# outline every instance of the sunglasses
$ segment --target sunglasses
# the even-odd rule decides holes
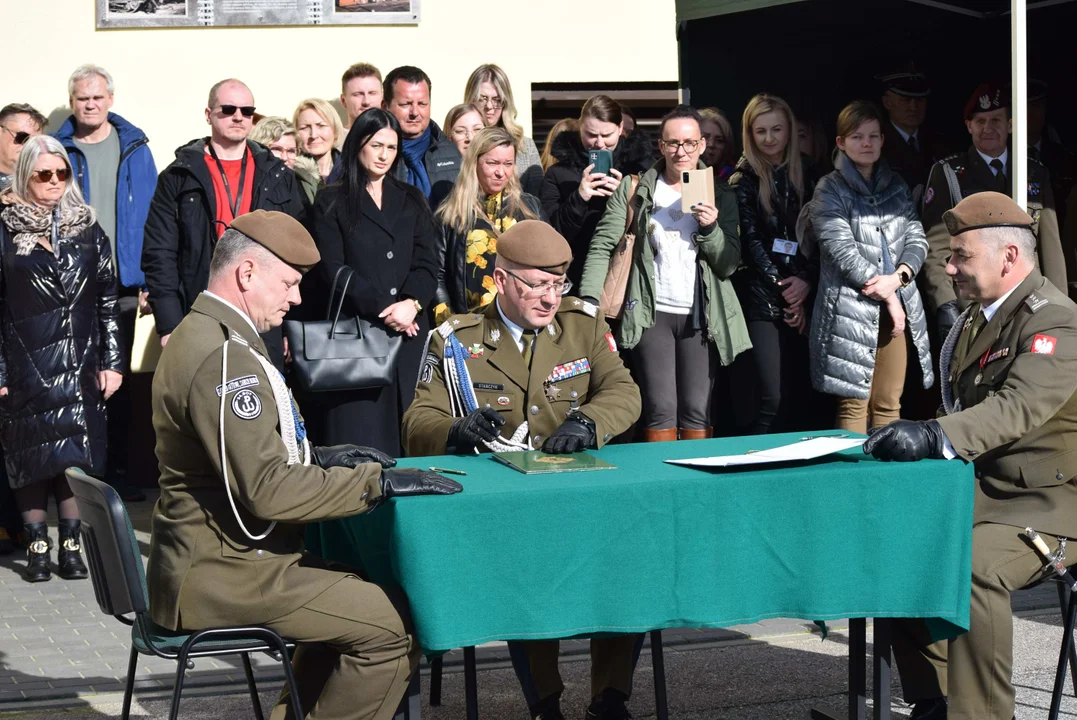
[[[240,106],[228,104],[220,105],[220,110],[223,116],[229,117],[234,116],[237,110],[246,118],[252,118],[256,110],[255,106]]]
[[[13,131],[5,126],[2,126],[4,130],[12,135],[14,144],[18,145],[22,145],[31,137],[31,133],[23,131]]]
[[[32,173],[32,177],[39,183],[50,183],[54,175],[59,182],[65,182],[70,172],[66,169],[50,170],[40,170]]]

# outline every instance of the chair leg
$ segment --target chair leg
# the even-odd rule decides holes
[[[123,704],[121,718],[121,720],[129,720],[131,702],[132,700],[134,682],[137,665],[137,651],[134,645],[132,644],[129,661]]]
[[[189,649],[186,644],[181,648],[177,657],[177,668],[171,705],[170,709],[169,720],[178,720],[178,716],[188,657]]]
[[[467,720],[478,720],[477,687],[477,673],[475,647],[464,647],[466,716]]]
[[[250,660],[249,653],[241,653],[241,657],[254,710],[256,720],[264,720],[264,716],[262,710],[252,666]]]
[[[667,690],[661,630],[654,630],[650,633],[656,707],[656,713],[658,720],[668,720]]]
[[[1068,603],[1065,617],[1062,644],[1060,648],[1059,657],[1048,720],[1058,720],[1064,687],[1067,665],[1074,640],[1074,626],[1077,619],[1077,594],[1069,593]]]
[[[274,638],[266,638],[276,644],[281,655],[281,660],[289,692],[293,713],[296,719],[300,720],[305,717],[302,708],[297,686],[292,667],[291,658],[286,643],[278,636]]]
[[[430,695],[429,704],[433,707],[438,707],[441,703],[442,683],[443,661],[443,656],[439,655],[430,661]]]
[[[1077,644],[1071,644],[1069,648],[1069,661],[1071,677],[1075,696],[1077,696]],[[1070,591],[1063,582],[1057,582],[1057,588],[1063,621],[1065,621]]]

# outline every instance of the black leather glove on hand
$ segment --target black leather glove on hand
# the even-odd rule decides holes
[[[373,448],[349,444],[332,446],[312,447],[312,459],[315,465],[324,468],[341,467],[354,468],[359,464],[373,462],[377,462],[384,468],[390,468],[396,465],[396,460],[387,454]]]
[[[455,448],[457,452],[468,451],[484,441],[493,441],[497,439],[499,434],[499,428],[504,425],[505,420],[494,408],[478,408],[465,417],[454,422],[448,433],[447,444],[450,448]]]
[[[936,420],[922,421],[897,420],[880,429],[874,429],[863,446],[864,453],[873,455],[877,459],[887,461],[916,461],[926,458],[943,459],[944,433]]]
[[[565,454],[578,452],[593,446],[596,439],[594,423],[591,419],[579,413],[571,415],[551,434],[542,447],[543,452],[554,454]]]
[[[412,468],[384,469],[380,479],[382,498],[387,499],[394,497],[425,495],[445,495],[459,493],[464,489],[458,482],[444,477],[436,473]]]
[[[936,317],[939,334],[938,340],[940,347],[945,341],[951,329],[956,322],[960,314],[956,300],[945,303],[938,308]]]

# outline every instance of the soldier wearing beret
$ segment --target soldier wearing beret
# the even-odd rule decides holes
[[[152,399],[162,493],[153,513],[153,530],[147,574],[151,616],[163,628],[180,631],[238,625],[262,624],[299,643],[293,662],[302,705],[320,718],[386,720],[392,717],[420,657],[407,612],[397,592],[362,580],[353,573],[306,554],[303,547],[303,523],[343,517],[367,511],[394,496],[456,492],[461,486],[431,473],[391,468],[396,461],[375,450],[354,446],[312,447],[306,440],[303,420],[282,379],[269,360],[260,334],[280,325],[286,312],[300,301],[298,285],[303,273],[320,260],[312,239],[299,222],[282,213],[257,210],[236,219],[214,247],[208,289],[200,294],[165,348],[154,378]],[[275,720],[285,717],[289,703],[286,693],[272,714]]]
[[[974,464],[977,483],[972,544],[972,594],[969,632],[948,642],[932,643],[921,621],[901,621],[895,632],[894,648],[907,700],[917,703],[912,718],[935,720],[948,717],[945,696],[949,695],[949,719],[1008,720],[1013,716],[1011,593],[1044,577],[1043,561],[1019,534],[1028,525],[1043,533],[1049,544],[1061,537],[1077,536],[1077,306],[1037,269],[1033,219],[1004,194],[983,191],[965,199],[944,215],[952,256],[945,269],[967,306],[948,336],[942,350],[943,407],[937,419],[924,422],[897,421],[871,434],[863,449],[883,461],[955,458]]]
[[[580,299],[562,297],[572,286],[565,276],[572,258],[568,242],[547,223],[525,219],[499,236],[494,275],[498,296],[481,314],[454,315],[431,333],[414,401],[403,417],[404,447],[410,456],[539,449],[549,453],[568,453],[600,447],[631,426],[641,413],[640,393],[618,355],[612,334],[595,306]],[[592,640],[592,702],[586,717],[613,720],[629,717],[625,704],[631,687],[634,647],[639,636],[632,635]],[[510,642],[510,652],[533,718],[561,719],[559,700],[563,686],[557,667],[558,641]]]
[[[962,308],[952,281],[945,270],[949,253],[949,236],[943,221],[944,213],[975,193],[993,191],[1012,196],[1012,164],[1007,144],[1011,129],[1008,94],[1000,87],[985,82],[976,89],[965,105],[965,122],[973,143],[967,152],[955,154],[941,160],[932,167],[923,200],[922,221],[929,241],[929,253],[919,278],[926,303],[937,324],[939,338],[945,338]],[[1038,161],[1030,158],[1028,162],[1028,179],[1027,196],[1033,231],[1037,240],[1038,269],[1058,288],[1067,293],[1067,266],[1062,247],[1051,182],[1046,168]]]
[[[882,102],[892,127],[884,128],[886,139],[882,152],[892,171],[900,175],[910,189],[915,204],[919,208],[930,168],[937,159],[945,154],[941,149],[942,143],[938,136],[929,132],[924,126],[931,87],[927,77],[910,62],[892,68],[876,77],[883,89]]]

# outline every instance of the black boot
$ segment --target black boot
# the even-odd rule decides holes
[[[80,531],[81,521],[77,519],[66,519],[60,518],[59,526],[60,547],[58,551],[58,574],[65,579],[84,579],[88,577],[88,571],[81,557],[80,550]]]
[[[49,553],[50,547],[46,522],[25,523],[26,533],[28,537],[28,547],[27,552],[28,562],[25,575],[25,579],[29,582],[43,582],[51,579],[51,572],[49,564]]]
[[[945,698],[935,698],[916,701],[911,715],[909,720],[946,720],[947,716],[947,704]]]
[[[625,705],[628,698],[625,694],[612,688],[607,688],[593,699],[585,715],[585,720],[631,720],[632,716]]]

